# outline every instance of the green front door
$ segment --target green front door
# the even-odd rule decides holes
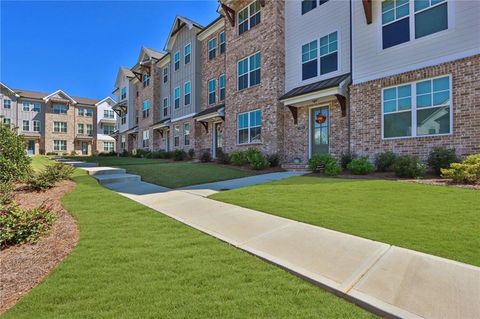
[[[311,149],[311,155],[318,154],[318,153],[325,154],[329,152],[329,107],[319,107],[311,110],[311,122],[310,135],[311,143],[310,141]]]

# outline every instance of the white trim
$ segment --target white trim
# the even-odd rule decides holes
[[[184,106],[187,106],[192,104],[192,86],[191,81],[186,81],[188,82],[185,82],[183,86],[184,90],[183,89],[184,93],[183,91],[184,99]],[[189,84],[190,92],[188,94],[190,96],[190,100],[188,104],[185,103],[185,98],[187,94],[186,95],[186,85]]]
[[[329,98],[337,94],[339,94],[343,96],[346,96],[344,91],[339,87],[341,86],[337,86],[332,88],[331,88],[302,95],[282,100],[280,101],[285,105],[290,105],[295,106],[295,104],[299,105],[298,104],[307,102],[318,99]]]
[[[262,136],[263,118],[262,113],[263,113],[261,108],[258,108],[253,110],[242,112],[236,114],[236,143],[238,146],[245,145],[249,145],[262,144],[263,140]],[[256,127],[260,127],[261,131],[260,137],[260,141],[256,142],[252,142],[251,140],[250,131],[252,128],[258,128]],[[252,126],[250,122],[250,114],[256,112],[260,110],[260,125],[258,125]],[[247,114],[248,122],[248,126],[245,128],[240,129],[239,126],[239,116],[246,114]],[[240,143],[239,138],[239,132],[240,130],[244,130],[247,129],[248,135],[248,142],[244,143]]]
[[[164,128],[168,128],[170,123],[172,122],[169,120],[167,121],[166,121],[162,123],[156,124],[151,126],[150,128],[153,130]]]
[[[237,72],[236,82],[237,92],[239,92],[247,89],[261,84],[262,72],[261,73],[262,67],[262,63],[263,61],[261,51],[256,51],[256,52],[238,60],[236,64],[236,74]],[[238,70],[238,66],[240,62],[245,61],[243,60],[247,60],[247,72],[241,75],[243,76],[243,75],[247,74],[248,84],[248,86],[242,89],[239,88],[239,81],[238,81],[240,76]],[[260,82],[257,84],[251,85],[250,80],[250,73],[257,70],[260,70]],[[255,54],[259,54],[260,60],[260,64],[259,68],[255,69],[251,69],[250,64],[250,57],[257,55]]]
[[[184,49],[184,56],[183,61],[184,59],[184,65],[186,65],[192,62],[192,44],[191,42],[187,42],[189,43],[185,44]],[[188,55],[189,55],[190,61],[187,63],[185,63],[185,59],[187,55],[186,53],[185,55],[185,51],[188,46],[190,47],[190,51]]]
[[[207,43],[207,57],[208,61],[215,59],[217,56],[217,48],[218,44],[217,41],[217,37],[215,37],[210,39],[209,39]],[[215,56],[211,58],[210,57],[210,52],[213,52],[211,51],[215,51]],[[213,43],[211,42],[215,42],[215,47],[214,45],[211,49],[210,47],[210,43]]]
[[[222,16],[222,18],[206,29],[205,29],[198,35],[198,39],[201,41],[203,41],[212,35],[217,31],[219,31],[223,26],[224,28],[224,19]]]
[[[243,7],[237,11],[236,16],[235,24],[237,25],[235,27],[236,31],[236,35],[238,36],[242,35],[239,32],[240,19],[239,18],[240,12],[246,9],[247,9],[248,12],[247,17],[244,21],[247,21],[248,27],[242,34],[250,30],[251,28],[250,23],[250,19],[252,16],[250,10],[250,5],[251,5],[257,1],[260,1],[258,0],[253,0]],[[262,21],[261,15],[262,9],[261,4],[258,13],[260,13],[260,21]]]
[[[14,94],[15,97],[19,98],[20,96],[20,95],[16,93],[16,92],[11,89],[6,85],[2,82],[0,82],[0,86],[1,85]]]
[[[67,97],[72,103],[73,104],[77,104],[77,102],[71,97],[63,91],[62,90],[58,90],[48,95],[43,98],[44,101],[47,102],[49,101],[51,97],[57,94],[61,93]]]
[[[216,124],[220,124],[223,122],[221,121],[215,121],[213,122],[212,123],[212,158],[215,159],[217,158],[216,145],[215,141],[216,143],[217,132],[215,128]]]
[[[397,140],[409,138],[437,137],[440,136],[449,136],[453,135],[453,83],[451,74],[445,74],[443,75],[420,79],[415,81],[403,83],[395,85],[382,88],[380,93],[381,95],[381,136],[382,140]],[[432,108],[439,108],[443,106],[434,106],[423,108],[418,109],[416,101],[416,83],[426,81],[432,80],[445,77],[449,77],[449,101],[450,99],[449,108],[450,121],[449,126],[449,133],[434,134],[422,135],[417,135],[417,111],[420,110]],[[392,137],[384,138],[384,121],[383,94],[384,90],[399,87],[399,86],[410,85],[411,87],[411,110],[405,110],[404,112],[411,111],[411,136]],[[392,113],[390,114],[395,114],[399,112]]]
[[[192,112],[194,113],[191,113],[184,116],[177,118],[171,120],[171,123],[175,123],[184,119],[192,117],[197,113]]]
[[[174,110],[179,109],[180,109],[181,105],[181,90],[179,86],[178,86],[174,88],[173,97],[174,95]],[[176,95],[176,93],[175,95],[177,88],[179,93],[178,100],[179,100],[179,104],[178,109],[175,105],[175,101],[177,100]]]
[[[96,103],[95,106],[99,106],[98,105],[104,102],[107,102],[109,100],[114,104],[116,104],[116,102],[109,96],[105,98]]]
[[[312,145],[311,141],[312,131],[311,133],[312,125],[311,121],[312,117],[312,110],[316,108],[322,108],[327,107],[328,109],[328,154],[330,154],[330,144],[331,124],[330,126],[331,120],[330,122],[331,114],[331,106],[330,102],[325,104],[321,103],[321,104],[314,105],[309,107],[308,110],[308,132],[307,136],[308,142],[308,159],[310,159],[312,155],[311,149]]]
[[[180,65],[181,67],[180,63],[181,59],[181,55],[179,50],[177,50],[174,54],[173,67],[174,65],[174,72],[178,72],[176,71],[180,70]],[[178,52],[178,59],[179,65],[178,69],[175,69],[176,60],[175,62],[175,60],[176,58]]]
[[[225,116],[224,108],[222,107],[214,113],[207,114],[199,117],[195,118],[196,121],[203,121],[216,118],[219,117]],[[217,120],[216,122],[218,122]]]
[[[208,97],[207,101],[207,105],[213,105],[217,103],[217,79],[215,78],[208,80],[207,87]],[[215,100],[212,102],[214,103],[210,103],[210,94],[213,93],[215,94]],[[212,91],[210,91],[210,83],[213,82],[214,84],[214,90]]]

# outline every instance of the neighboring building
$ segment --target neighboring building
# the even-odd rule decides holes
[[[111,97],[108,97],[96,103],[97,115],[97,130],[96,141],[97,151],[100,153],[107,153],[116,151],[115,143],[115,139],[111,135],[115,133],[116,127],[116,114],[111,107],[116,103]]]
[[[51,93],[46,93],[9,88],[0,82],[1,92],[1,99],[0,116],[3,122],[17,127],[19,132],[24,135],[27,142],[27,152],[32,155],[49,153],[68,154],[74,153],[85,155],[91,155],[96,146],[96,104],[99,100],[70,96],[61,90]]]

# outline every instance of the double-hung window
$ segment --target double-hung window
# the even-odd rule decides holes
[[[414,19],[415,25],[415,38],[417,39],[440,31],[448,29],[448,13],[447,0],[415,0],[414,3],[414,7],[415,15]]]
[[[383,138],[411,137],[451,134],[452,115],[450,75],[441,77],[419,81],[412,83],[383,89],[382,96],[383,128]]]
[[[184,145],[186,146],[190,145],[190,124],[188,123],[184,123]]]
[[[238,115],[237,128],[238,144],[261,143],[261,110],[249,111],[251,112],[242,113]]]
[[[410,40],[410,21],[409,12],[410,14],[409,0],[387,0],[382,2],[381,8],[382,12],[382,39],[383,49],[387,48],[406,42]]]
[[[33,131],[36,132],[40,132],[40,121],[38,120],[34,120],[32,121],[33,125]]]
[[[104,152],[113,152],[114,150],[114,142],[104,142]]]
[[[121,137],[121,149],[124,150],[125,150],[126,146],[126,137],[127,136],[123,135]]]
[[[78,125],[77,123],[77,134],[83,135],[84,133],[84,124],[79,123]]]
[[[33,105],[33,109],[31,109],[35,112],[40,112],[41,110],[41,104],[37,102],[34,102]]]
[[[121,125],[126,124],[126,115],[123,115],[121,118]]]
[[[60,122],[54,121],[54,132],[59,133],[66,133],[67,131],[67,122]]]
[[[338,69],[338,35],[336,31],[330,34],[321,38],[320,41],[320,73],[321,75],[335,71]]]
[[[148,118],[149,116],[150,104],[150,100],[144,100],[142,104],[142,114],[143,118]]]
[[[127,95],[126,87],[122,87],[121,90],[121,95],[120,99],[122,100],[126,99]]]
[[[30,102],[23,102],[22,105],[22,110],[25,111],[30,111]]]
[[[184,105],[186,106],[191,104],[191,82],[186,82],[184,85]]]
[[[168,66],[167,66],[163,68],[163,83],[167,83],[168,81]]]
[[[176,87],[174,90],[174,108],[177,109],[180,107],[180,87]]]
[[[28,120],[23,120],[22,130],[25,131],[30,131],[30,121]]]
[[[3,102],[3,107],[6,109],[11,109],[11,100],[9,99],[4,99]]]
[[[208,101],[209,105],[217,103],[216,102],[216,80],[214,79],[212,79],[208,81]]]
[[[221,54],[225,53],[226,47],[226,40],[225,33],[224,31],[219,34],[219,46],[220,54]]]
[[[317,60],[318,53],[318,49],[317,40],[315,40],[302,46],[302,80],[306,80],[318,76],[318,58]]]
[[[208,59],[211,60],[215,58],[216,56],[216,47],[217,45],[216,38],[214,38],[208,41]]]
[[[84,116],[85,110],[82,108],[78,108],[77,111],[77,115],[80,116]]]
[[[259,52],[239,61],[237,65],[238,87],[238,91],[258,84],[261,82],[261,56]]]
[[[316,8],[317,6],[317,0],[302,0],[301,5],[301,11],[302,15],[303,15],[312,10]]]
[[[53,104],[52,109],[53,107],[53,113],[58,114],[67,114],[68,107],[66,105],[60,104]]]
[[[225,80],[225,76],[223,73],[219,78],[219,99],[220,101],[224,101],[225,99],[225,84],[226,86]]]
[[[88,117],[93,117],[93,109],[91,108],[86,108],[85,111],[85,116]]]
[[[143,75],[142,80],[143,86],[144,88],[148,86],[149,86],[150,82],[150,74],[146,73],[144,74]]]
[[[180,127],[179,125],[175,125],[174,128],[174,146],[179,146],[180,136]]]
[[[184,63],[185,65],[189,63],[191,59],[191,45],[190,43],[186,45],[184,49]]]
[[[86,124],[86,132],[88,136],[93,136],[93,125],[91,124]]]
[[[163,100],[163,115],[165,118],[168,114],[168,97],[165,97]]]
[[[103,125],[103,130],[104,134],[109,135],[113,133],[114,131],[114,126],[112,125]]]
[[[67,149],[67,141],[65,140],[54,140],[54,151],[66,151]]]
[[[104,110],[104,118],[114,119],[114,111],[112,110]]]
[[[175,71],[179,70],[180,66],[180,53],[178,50],[174,55],[174,69]]]
[[[142,144],[143,148],[148,148],[149,146],[149,132],[150,131],[146,130],[142,132],[144,133],[143,134],[142,137],[143,135]]]
[[[11,119],[9,118],[4,118],[3,120],[3,124],[9,126],[11,125]]]
[[[261,6],[259,0],[255,0],[249,5],[243,9],[239,11],[238,16],[238,30],[239,36],[261,22],[261,10],[260,12]]]

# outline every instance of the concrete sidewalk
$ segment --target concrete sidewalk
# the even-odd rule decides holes
[[[119,182],[103,184],[122,195],[197,229],[220,239],[248,252],[267,260],[382,315],[406,318],[450,318],[469,319],[480,318],[480,268],[465,264],[318,227],[212,200],[204,197],[207,190],[203,185],[200,193],[192,192],[192,189],[172,190],[139,181],[130,181],[126,183]],[[98,177],[109,172],[98,173],[103,168],[85,168]]]

